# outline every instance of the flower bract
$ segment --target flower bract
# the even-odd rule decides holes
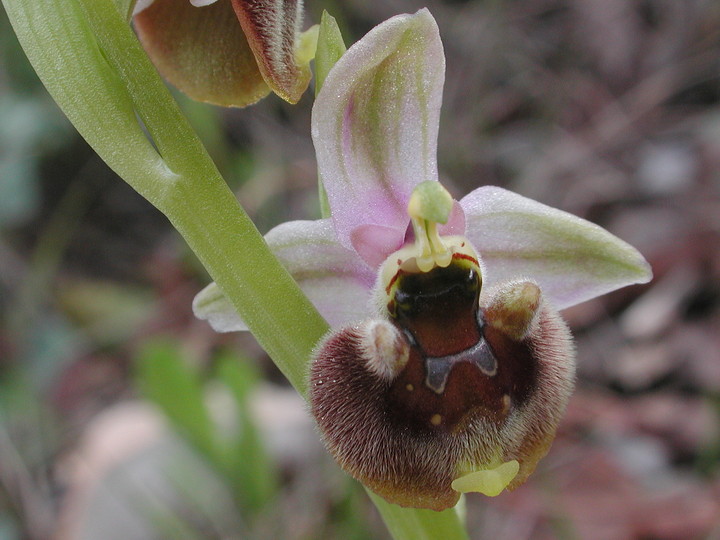
[[[329,451],[345,470],[389,501],[408,506],[439,510],[455,505],[461,492],[476,491],[492,496],[522,484],[549,448],[574,383],[574,353],[570,334],[557,311],[624,286],[650,280],[650,266],[634,248],[590,222],[495,186],[481,186],[457,201],[438,183],[436,151],[444,72],[444,55],[436,22],[426,9],[411,15],[399,15],[377,26],[347,51],[328,74],[313,108],[312,132],[320,172],[332,212],[332,219],[286,222],[266,234],[267,243],[334,329],[317,348],[310,371],[310,404]],[[212,283],[195,298],[195,313],[221,332],[244,329],[243,323],[217,286]]]

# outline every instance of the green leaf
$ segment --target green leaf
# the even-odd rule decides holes
[[[173,425],[200,450],[210,457],[215,453],[214,427],[204,402],[203,391],[198,376],[185,364],[177,346],[170,343],[158,341],[145,346],[139,355],[137,366],[137,381],[142,393],[161,408]]]
[[[230,473],[237,492],[241,493],[245,506],[257,512],[273,500],[278,490],[278,481],[275,467],[266,450],[250,410],[249,395],[260,379],[260,375],[251,363],[234,355],[224,355],[218,361],[217,376],[229,389],[233,398],[238,416],[240,431],[237,438],[227,447],[231,465]]]

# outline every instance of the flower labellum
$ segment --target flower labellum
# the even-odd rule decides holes
[[[383,316],[332,332],[319,347],[311,368],[311,407],[329,450],[344,469],[387,500],[401,505],[441,510],[455,505],[461,492],[478,491],[492,496],[522,483],[547,452],[573,386],[574,356],[569,332],[555,310],[544,301],[539,287],[530,281],[514,281],[503,285],[481,306],[482,273],[479,258],[468,240],[461,236],[440,237],[437,233],[437,223],[420,217],[424,208],[417,189],[408,204],[416,240],[387,257],[377,286],[384,299]]]
[[[437,26],[427,9],[412,15],[400,15],[382,23],[346,51],[328,73],[313,107],[312,132],[320,173],[328,198],[332,219],[286,222],[267,233],[266,242],[334,330],[317,346],[309,372],[310,404],[327,447],[342,468],[387,500],[405,506],[442,510],[454,505],[462,492],[479,492],[492,497],[523,483],[548,451],[574,384],[574,352],[570,334],[557,311],[630,284],[648,282],[652,275],[648,264],[635,249],[593,223],[497,187],[482,185],[456,202],[438,181],[436,149],[444,70],[444,56]],[[244,330],[244,324],[216,284],[211,284],[198,294],[192,308],[218,331]]]
[[[166,79],[193,99],[224,106],[246,106],[254,103],[272,91],[288,102],[296,103],[307,88],[312,75],[308,64],[314,56],[317,33],[317,26],[303,33],[299,31],[302,21],[302,0],[273,0],[263,1],[227,0],[139,0],[135,6],[134,25],[140,39],[153,62]]]

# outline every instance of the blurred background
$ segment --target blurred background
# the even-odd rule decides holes
[[[467,497],[467,517],[472,539],[720,539],[720,3],[713,0],[511,0],[336,2],[308,0],[306,26],[318,21],[324,7],[339,20],[348,44],[387,17],[428,5],[438,22],[447,54],[447,76],[439,144],[440,175],[456,197],[482,184],[499,185],[598,223],[638,248],[652,264],[656,278],[649,285],[630,287],[564,312],[577,338],[579,382],[553,449],[526,486],[495,498]],[[165,219],[103,164],[57,109],[33,73],[15,39],[4,12],[0,10],[0,539],[381,539],[390,537],[361,487],[341,472],[323,450],[302,402],[248,334],[217,335],[191,315],[191,300],[209,277]],[[221,110],[176,96],[238,197],[262,232],[285,220],[317,217],[314,152],[309,135],[311,93],[293,108],[273,96],[245,110]]]

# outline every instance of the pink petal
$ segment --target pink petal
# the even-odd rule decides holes
[[[313,221],[295,221],[281,224],[270,231],[265,237],[273,252],[298,283],[302,290],[332,327],[337,327],[366,318],[371,314],[370,292],[375,280],[375,272],[371,270],[358,258],[356,253],[341,246],[336,239],[333,226],[330,220]],[[247,330],[246,326],[222,291],[213,283],[198,294],[192,304],[196,317],[208,321],[217,332],[225,332]]]
[[[359,256],[372,268],[378,268],[385,260],[389,254],[397,250],[402,246],[405,235],[398,230],[383,226],[370,224],[359,226],[352,231],[351,236],[351,242],[353,247]]]
[[[637,250],[599,226],[570,214],[494,186],[486,186],[474,190],[460,201],[467,218],[467,237],[474,244],[483,262],[485,287],[491,287],[504,281],[522,278],[534,280],[541,288],[546,296],[559,310],[631,284],[648,282],[653,276],[649,265]]]
[[[384,251],[372,260],[386,257],[404,235],[409,221],[406,210],[410,195],[415,185],[425,180],[437,180],[436,146],[444,73],[444,55],[435,21],[426,9],[412,15],[402,15],[392,18],[373,29],[345,53],[329,73],[314,105],[312,131],[321,176],[327,192],[338,237],[343,246],[353,249],[355,241],[367,261],[369,255],[365,247],[377,242]],[[378,227],[384,227],[388,236],[387,241],[377,241]]]

